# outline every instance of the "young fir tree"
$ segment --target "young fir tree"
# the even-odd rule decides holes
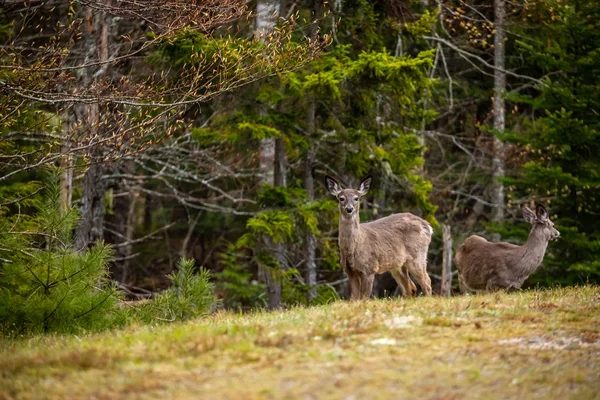
[[[214,293],[214,286],[210,279],[210,273],[202,267],[197,274],[194,270],[194,260],[181,258],[177,270],[166,276],[172,285],[150,301],[142,304],[135,312],[135,318],[147,323],[182,321],[209,314],[214,308],[217,303]]]
[[[61,213],[57,181],[51,181],[46,189],[45,200],[36,204],[38,212],[32,216],[11,212],[7,206],[0,208],[0,332],[10,335],[45,332],[73,333],[91,330],[99,330],[119,325],[124,322],[123,315],[118,308],[119,295],[107,277],[108,272],[107,265],[112,253],[111,249],[101,242],[86,251],[79,251],[73,247],[72,233],[77,220],[77,213],[74,208]]]

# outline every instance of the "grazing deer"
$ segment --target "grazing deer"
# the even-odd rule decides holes
[[[408,273],[413,275],[420,285],[425,295],[431,295],[431,281],[426,271],[427,261],[427,253],[433,231],[430,225],[424,220],[410,213],[395,214],[367,223],[360,223],[359,214],[359,201],[368,191],[372,181],[370,176],[360,183],[359,189],[342,189],[334,178],[325,176],[327,189],[338,199],[340,216],[339,223],[339,241],[341,265],[349,280],[351,300],[356,300],[369,297],[372,291],[374,275],[390,271],[406,297],[416,295],[416,288]]]
[[[492,291],[502,289],[519,289],[530,274],[534,272],[542,262],[549,240],[557,239],[560,235],[559,231],[554,228],[554,224],[548,217],[547,210],[541,205],[537,204],[535,213],[526,206],[522,206],[523,218],[533,225],[528,239],[524,245],[520,246],[504,242],[489,242],[484,238],[474,235],[467,238],[457,251],[455,261],[459,275],[459,282],[461,293],[485,291]]]

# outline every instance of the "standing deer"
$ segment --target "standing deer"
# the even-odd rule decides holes
[[[548,217],[547,210],[541,205],[537,204],[535,213],[525,205],[522,206],[523,218],[533,225],[528,239],[524,245],[520,246],[504,242],[489,242],[484,238],[474,235],[467,238],[457,251],[455,261],[459,275],[459,282],[461,293],[484,291],[492,291],[502,289],[519,289],[530,274],[534,272],[542,262],[549,240],[557,239],[560,235],[559,231],[554,228],[554,224]]]
[[[356,300],[369,297],[372,291],[374,275],[390,271],[406,297],[416,295],[416,288],[408,273],[413,275],[420,285],[425,295],[431,296],[431,281],[426,271],[427,261],[427,253],[433,231],[430,225],[424,220],[410,213],[395,214],[367,223],[360,223],[359,214],[359,199],[368,192],[373,177],[368,177],[360,183],[359,189],[342,189],[335,179],[325,176],[327,189],[338,199],[340,216],[339,223],[339,241],[341,265],[349,280],[351,300]]]

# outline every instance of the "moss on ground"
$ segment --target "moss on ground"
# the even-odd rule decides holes
[[[317,398],[427,399],[536,398],[586,399],[600,397],[600,287],[582,287],[463,297],[372,300],[352,303],[342,301],[323,306],[243,315],[220,313],[208,318],[175,325],[153,327],[141,326],[113,332],[82,337],[38,337],[20,340],[0,341],[0,398],[38,399],[47,398],[181,398],[224,399]]]

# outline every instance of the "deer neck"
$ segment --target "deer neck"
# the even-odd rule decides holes
[[[352,249],[356,247],[358,243],[360,243],[362,239],[363,234],[360,225],[359,221],[359,217],[356,213],[352,218],[347,218],[340,214],[339,227],[339,243],[340,247],[345,254],[350,254]]]
[[[548,240],[540,229],[534,227],[531,231],[528,239],[522,247],[522,263],[521,267],[525,273],[530,274],[541,264],[548,244]]]

